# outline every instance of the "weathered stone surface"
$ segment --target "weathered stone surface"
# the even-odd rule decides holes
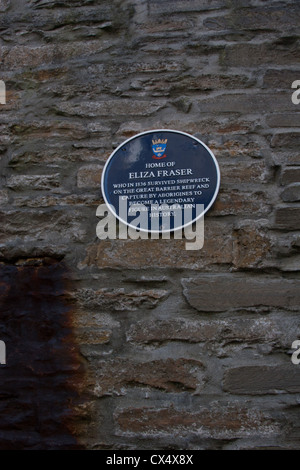
[[[123,288],[110,290],[108,289],[100,289],[96,291],[92,289],[85,288],[75,292],[73,295],[80,305],[90,309],[102,309],[120,311],[134,311],[143,308],[154,308],[161,300],[165,299],[168,294],[167,290],[158,289],[127,292]]]
[[[299,75],[298,70],[293,70],[285,69],[281,70],[275,69],[270,69],[265,72],[263,83],[264,87],[274,89],[274,88],[279,89],[283,89],[285,90],[290,89],[292,92],[291,86],[294,81],[298,79]],[[274,115],[269,117],[276,119],[276,116]],[[277,127],[282,127],[281,125]]]
[[[250,68],[260,66],[277,65],[275,66],[285,65],[289,65],[293,66],[299,59],[299,52],[297,48],[283,45],[279,47],[275,44],[270,43],[270,44],[265,43],[263,44],[241,44],[229,46],[226,47],[224,53],[221,54],[220,59],[221,65],[228,67],[245,67]],[[281,96],[276,94],[273,98],[274,100],[273,104],[276,106],[276,98]],[[270,102],[263,100],[265,104],[265,109],[267,109]],[[283,106],[283,100],[281,102]]]
[[[5,205],[8,201],[8,194],[7,190],[0,190],[0,203],[1,205]]]
[[[268,319],[241,319],[218,320],[165,320],[141,321],[131,326],[127,333],[127,340],[139,344],[159,344],[168,341],[185,341],[191,343],[204,343],[212,345],[225,345],[235,341],[239,343],[247,344],[263,342],[272,342],[277,340],[280,333],[279,329],[275,322]]]
[[[278,133],[274,136],[272,137],[271,142],[271,147],[276,148],[288,148],[286,149],[293,148],[299,148],[300,140],[300,133],[296,132],[288,132],[284,133]]]
[[[118,116],[120,115],[125,116],[129,115],[132,116],[136,115],[139,116],[141,115],[148,116],[161,109],[168,103],[164,100],[153,102],[138,100],[130,100],[124,99],[122,100],[110,100],[94,102],[81,102],[80,104],[62,103],[57,106],[57,110],[60,114],[74,116],[86,117],[109,116],[113,115]]]
[[[235,230],[233,242],[233,263],[236,268],[253,268],[258,266],[266,259],[267,259],[272,247],[272,243],[269,237],[267,236],[265,231],[257,227],[252,224],[245,225]]]
[[[210,137],[207,143],[210,149],[216,154],[218,158],[229,158],[240,157],[244,158],[248,157],[255,158],[259,158],[263,157],[263,150],[257,142],[250,140],[248,135],[246,136],[240,136],[236,137],[232,136],[228,138],[221,138],[218,142]],[[209,135],[211,131],[209,128],[211,124],[210,124],[207,130],[207,132]],[[230,130],[230,124],[227,128],[227,132],[231,131]],[[223,132],[226,133],[226,127]]]
[[[58,187],[60,183],[60,174],[53,174],[51,175],[20,175],[12,176],[7,179],[7,187],[11,189],[20,191],[28,189],[39,190],[45,190]]]
[[[121,359],[117,359],[97,362],[95,393],[99,396],[118,394],[126,394],[125,390],[134,387],[150,387],[170,392],[174,392],[195,391],[200,388],[204,379],[204,366],[201,361],[180,358],[176,359],[158,360],[146,362],[140,362]]]
[[[84,345],[97,345],[109,343],[111,336],[111,331],[107,329],[99,328],[89,328],[86,327],[82,328],[76,328],[74,331],[75,334],[78,342],[81,346]]]
[[[300,270],[300,257],[299,255],[295,255],[287,258],[279,259],[277,263],[277,265],[282,271],[291,272],[299,272]]]
[[[90,149],[82,147],[77,147],[71,150],[68,146],[59,148],[49,148],[49,146],[45,147],[43,141],[38,141],[38,142],[31,151],[22,150],[20,151],[16,151],[12,156],[10,160],[10,166],[17,169],[24,169],[28,167],[28,165],[36,166],[41,165],[47,165],[47,168],[53,167],[54,168],[60,167],[63,162],[67,163],[71,162],[73,164],[84,162],[94,162],[105,161],[109,156],[111,152],[107,150],[103,151],[103,147],[105,146],[105,142],[97,141],[97,149]]]
[[[263,276],[256,278],[247,278],[237,275],[225,275],[219,274],[214,276],[210,275],[200,276],[196,278],[182,279],[183,291],[185,297],[189,304],[199,311],[212,312],[221,312],[229,309],[262,308],[272,309],[273,308],[297,309],[300,305],[300,292],[298,280],[276,279]]]
[[[237,215],[257,214],[255,215],[269,214],[270,208],[267,202],[266,195],[260,191],[253,193],[243,192],[239,190],[230,188],[226,191],[220,191],[219,196],[213,206],[211,211],[211,215],[218,215],[222,216],[227,215]]]
[[[206,224],[204,246],[200,251],[186,251],[185,246],[186,240],[163,239],[157,240],[150,239],[146,240],[105,240],[92,244],[87,247],[87,257],[81,262],[80,266],[97,266],[103,268],[108,267],[115,268],[126,267],[130,269],[141,269],[153,267],[165,268],[168,267],[175,268],[180,265],[181,267],[198,270],[215,263],[227,264],[232,262],[232,241],[227,227],[222,228],[220,224]]]
[[[194,12],[213,9],[217,9],[221,8],[226,7],[226,2],[223,0],[205,0],[200,3],[196,0],[168,0],[163,2],[156,0],[147,0],[148,6],[150,10],[150,14],[158,13],[161,14],[168,14],[171,12],[183,12],[181,13],[190,12]]]
[[[300,230],[300,207],[294,207],[289,206],[285,207],[282,207],[277,209],[275,215],[275,226],[280,229],[285,230]]]
[[[299,329],[300,204],[299,195],[299,105],[292,104],[292,83],[299,78],[299,0],[100,0],[17,0],[0,0],[0,79],[6,83],[6,105],[0,105],[0,201],[1,205],[0,250],[0,340],[7,341],[7,365],[0,365],[0,449],[68,449],[80,446],[90,449],[176,449],[299,449],[298,368],[290,362],[290,349]],[[217,199],[205,218],[205,238],[202,250],[187,251],[183,240],[98,240],[96,206],[103,203],[100,187],[101,171],[112,151],[126,139],[140,132],[163,128],[191,133],[210,147],[218,160],[221,172],[221,187]]]
[[[291,166],[300,165],[300,155],[296,149],[291,150],[279,148],[278,150],[274,150],[273,156],[274,162],[275,164],[283,167],[286,166]]]
[[[103,167],[102,165],[87,165],[80,168],[77,174],[77,186],[80,188],[100,188],[101,186],[101,178]]]
[[[49,212],[31,209],[25,213],[21,209],[17,210],[9,210],[0,214],[2,221],[0,230],[2,243],[14,244],[19,250],[21,242],[26,243],[34,240],[35,244],[43,244],[48,242],[49,251],[55,242],[58,247],[62,242],[79,241],[83,241],[86,234],[86,228],[83,223],[85,216],[76,210],[71,213],[67,213],[63,210],[59,209],[53,209]]]
[[[277,423],[263,413],[256,409],[246,408],[235,403],[222,406],[214,401],[209,408],[203,407],[193,412],[177,409],[172,407],[159,409],[149,408],[133,408],[116,413],[116,420],[122,432],[132,434],[155,436],[171,435],[175,436],[196,435],[199,437],[211,437],[220,439],[269,435],[275,434],[279,431]]]
[[[287,168],[282,172],[281,179],[281,183],[282,185],[286,185],[294,183],[300,183],[300,168]]]
[[[137,61],[129,61],[123,62],[119,60],[116,62],[112,61],[106,64],[104,70],[105,75],[114,77],[117,75],[123,76],[133,74],[131,75],[144,74],[154,74],[163,73],[163,74],[175,72],[183,72],[186,68],[183,62],[180,61],[166,60],[162,62],[146,60],[141,62]],[[89,70],[93,71],[100,70],[91,66]]]
[[[286,365],[272,366],[252,366],[236,367],[225,372],[223,384],[225,390],[233,394],[243,394],[252,395],[286,393],[299,393],[300,389],[300,377],[299,372],[296,367],[291,364],[284,364]]]
[[[227,163],[220,162],[220,169],[222,176],[222,182],[234,184],[235,183],[261,183],[267,180],[268,174],[268,170],[263,162],[247,163],[240,163],[239,165],[232,163]]]
[[[281,199],[285,202],[299,202],[300,200],[300,184],[298,183],[288,186],[281,194]]]
[[[226,94],[201,100],[197,104],[199,113],[227,113],[258,114],[265,113],[267,109],[272,109],[276,112],[291,111],[295,108],[291,100],[287,99],[286,94],[276,93],[276,96],[269,93],[253,93],[249,94],[241,93],[236,93],[234,94]]]
[[[0,3],[0,11],[3,12],[8,9],[8,8],[10,5],[10,0],[1,0]]]
[[[56,138],[56,139],[63,138],[65,139],[72,138],[75,133],[78,140],[89,136],[89,128],[79,123],[73,123],[64,121],[60,122],[54,121],[33,121],[25,124],[13,124],[10,128],[11,132],[14,137],[14,142],[20,142],[24,143],[26,141],[32,140]]]
[[[299,121],[300,114],[296,112],[292,113],[282,113],[278,114],[270,115],[266,118],[266,122],[268,126],[274,128],[295,127],[299,127],[300,125],[300,119]]]
[[[265,31],[266,29],[276,31],[280,28],[286,28],[298,30],[300,19],[300,9],[298,5],[288,7],[273,5],[254,8],[242,8],[231,11],[230,14],[225,16],[211,17],[205,20],[204,24],[207,28],[215,30],[229,30],[231,29],[235,31],[240,30],[251,30],[249,31],[261,30]]]
[[[40,46],[23,46],[19,45],[11,47],[5,46],[2,47],[2,58],[1,62],[4,70],[12,70],[33,67],[37,67],[41,64],[64,63],[66,59],[85,57],[92,54],[98,53],[109,48],[113,45],[110,41],[96,41],[91,41],[73,42],[69,44],[51,44]]]
[[[67,206],[69,205],[74,206],[83,205],[91,207],[92,206],[96,206],[105,202],[96,194],[71,194],[66,196],[56,195],[47,195],[35,197],[30,197],[26,196],[22,197],[15,197],[12,204],[16,207],[28,207],[35,208],[44,207]]]

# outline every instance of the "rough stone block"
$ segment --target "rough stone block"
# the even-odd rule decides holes
[[[194,278],[182,279],[183,291],[185,297],[188,303],[194,308],[199,311],[212,312],[221,312],[233,309],[245,309],[249,308],[258,310],[261,308],[267,309],[278,308],[297,310],[300,305],[300,292],[298,280],[292,280],[262,276],[256,277],[247,277],[234,274],[230,275],[226,274],[218,274],[216,275],[204,275]]]
[[[161,109],[166,105],[166,100],[155,101],[120,99],[122,100],[112,100],[88,102],[82,102],[79,104],[74,104],[67,102],[59,103],[56,108],[59,114],[74,116],[86,117],[109,116],[135,116],[133,115],[142,116],[148,116]]]
[[[204,24],[208,29],[212,29],[215,31],[221,30],[248,31],[246,30],[253,31],[260,30],[277,31],[282,28],[287,28],[298,31],[300,19],[300,9],[298,5],[292,5],[288,8],[280,5],[268,5],[260,7],[240,8],[231,10],[229,14],[225,16],[211,17],[205,20]]]
[[[134,435],[153,436],[161,436],[172,435],[173,437],[182,436],[195,435],[199,437],[208,437],[221,439],[264,436],[277,434],[279,430],[277,423],[268,416],[256,408],[247,408],[235,403],[224,405],[223,406],[219,403],[214,402],[208,407],[201,406],[197,411],[188,411],[172,407],[166,408],[131,408],[124,410],[115,413],[115,419],[119,426],[122,433]]]
[[[284,364],[286,365],[274,366],[243,366],[227,370],[224,375],[224,383],[223,381],[224,390],[234,394],[260,395],[265,394],[292,393],[299,393],[300,389],[300,377],[299,372],[295,366],[291,364]]]
[[[249,319],[239,319],[213,320],[146,320],[138,322],[132,325],[127,332],[127,340],[134,343],[141,344],[162,344],[168,341],[184,341],[188,343],[205,343],[205,345],[215,346],[220,345],[224,346],[233,342],[246,345],[260,343],[276,342],[280,334],[279,328],[274,321],[265,318]]]
[[[277,66],[283,65],[294,66],[299,60],[299,53],[298,48],[292,48],[289,46],[282,46],[279,48],[277,44],[267,43],[261,44],[241,44],[226,46],[224,53],[221,54],[220,59],[221,66],[230,67],[244,67],[248,68],[272,66],[272,65]],[[277,92],[273,99],[275,105],[277,94]],[[270,109],[266,104],[266,108]]]
[[[85,308],[117,311],[134,311],[143,308],[152,308],[156,307],[158,303],[166,298],[168,294],[168,291],[160,289],[147,290],[143,290],[127,292],[122,288],[110,290],[106,288],[96,290],[85,288],[71,294],[77,301],[79,305]]]
[[[289,206],[285,207],[281,207],[276,210],[275,215],[275,226],[280,229],[287,230],[300,230],[300,207],[294,207]]]
[[[286,94],[258,93],[244,94],[246,93],[236,93],[234,94],[226,94],[215,97],[211,97],[197,101],[197,105],[199,113],[219,113],[224,114],[228,113],[255,114],[265,114],[269,108],[275,112],[294,111],[295,105],[293,105],[292,101],[287,98]]]
[[[288,132],[286,133],[278,133],[272,137],[271,142],[271,147],[274,148],[298,149],[300,144],[300,132]]]
[[[298,183],[288,186],[281,194],[281,199],[285,202],[299,202],[300,200],[300,184]]]
[[[300,183],[300,168],[287,168],[283,170],[281,177],[281,184],[284,185],[288,185],[294,183]]]
[[[280,89],[289,90],[293,91],[291,88],[292,83],[299,78],[299,74],[298,70],[284,70],[270,69],[265,72],[263,83],[263,87],[270,89]]]
[[[96,365],[97,369],[97,378],[95,386],[95,392],[98,397],[107,395],[124,394],[126,389],[134,387],[149,387],[169,392],[174,392],[195,391],[201,386],[204,379],[204,367],[201,361],[190,359],[165,359],[141,362],[115,358],[117,359],[102,361],[97,361]]]
[[[12,176],[7,179],[7,187],[16,191],[33,190],[47,190],[51,189],[56,188],[60,185],[60,174],[56,173],[51,175],[18,175]]]
[[[185,268],[198,270],[202,268],[216,263],[227,264],[232,262],[232,241],[230,229],[222,224],[209,222],[205,224],[205,234],[204,245],[201,250],[197,250],[189,251],[185,249],[186,240],[163,239],[157,240],[152,239],[144,240],[105,240],[94,243],[87,247],[87,257],[79,264],[82,266],[97,266],[103,268],[127,268],[131,269],[164,268]]]
[[[101,178],[103,167],[102,165],[87,165],[82,167],[78,170],[77,177],[77,186],[80,188],[96,188],[100,189],[101,185]]]

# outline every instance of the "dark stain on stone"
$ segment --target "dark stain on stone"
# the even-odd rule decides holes
[[[84,369],[72,331],[72,311],[69,305],[67,293],[70,287],[70,274],[62,261],[49,258],[20,260],[14,264],[0,264],[0,339],[6,343],[7,364],[0,366],[0,450],[9,449],[15,450],[24,449],[82,449],[76,437],[80,423],[76,410],[83,401],[80,391],[84,378]]]

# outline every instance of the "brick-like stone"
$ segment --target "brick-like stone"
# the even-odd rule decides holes
[[[267,201],[265,194],[259,191],[252,193],[243,192],[234,188],[229,190],[220,190],[218,197],[215,202],[210,212],[211,215],[222,215],[220,216],[229,215],[238,215],[257,214],[255,215],[269,214],[270,210],[270,206]]]
[[[104,203],[104,200],[100,199],[97,193],[95,194],[71,194],[66,196],[56,195],[46,195],[35,197],[30,197],[26,196],[22,197],[15,197],[12,204],[16,207],[24,207],[37,208],[44,207],[67,206],[97,206],[102,203]]]
[[[99,160],[104,162],[112,152],[102,149],[107,146],[105,140],[101,142],[98,140],[97,145],[97,149],[90,149],[82,147],[72,149],[68,146],[55,147],[51,148],[45,146],[43,140],[39,140],[35,146],[32,145],[33,149],[29,151],[22,149],[13,153],[9,163],[11,167],[18,169],[23,169],[28,167],[28,165],[37,166],[43,164],[47,165],[47,168],[57,168],[63,163],[71,162],[72,163],[92,162],[96,164]],[[102,148],[101,152],[98,151]]]
[[[281,207],[276,210],[275,215],[275,226],[280,229],[285,230],[300,230],[300,207],[294,207],[289,206],[285,207]]]
[[[293,5],[288,8],[284,6],[268,5],[269,6],[234,9],[229,13],[231,14],[225,16],[211,17],[205,20],[204,24],[206,28],[216,31],[221,30],[247,31],[248,30],[252,31],[259,30],[265,31],[266,30],[278,31],[278,29],[287,29],[298,30],[300,21],[300,9],[298,5]]]
[[[82,167],[78,170],[77,177],[77,186],[80,188],[100,188],[101,184],[101,178],[103,167],[102,165],[87,165]]]
[[[287,258],[283,258],[278,260],[276,265],[281,271],[292,272],[299,272],[300,270],[300,257],[299,255],[295,255]]]
[[[235,137],[231,135],[230,137],[226,138],[221,137],[218,141],[210,137],[207,143],[210,149],[216,154],[218,158],[222,158],[231,159],[235,157],[239,157],[244,158],[248,157],[255,158],[261,158],[264,156],[262,147],[256,142],[250,139],[248,135]],[[224,133],[231,134],[230,124],[227,128],[227,130],[225,126]],[[210,134],[208,127],[207,133]]]
[[[298,167],[294,168],[287,168],[282,171],[281,178],[281,184],[284,185],[288,185],[294,183],[300,183],[300,168]]]
[[[287,187],[281,194],[281,199],[285,202],[299,202],[300,200],[300,183],[296,183],[298,184],[293,184]]]
[[[272,109],[275,112],[294,111],[295,106],[286,94],[258,93],[236,93],[232,94],[225,94],[204,99],[197,101],[198,113],[219,113],[224,114],[228,113],[255,114],[265,114],[268,109]]]
[[[260,184],[268,179],[268,171],[264,162],[258,161],[260,162],[250,163],[242,162],[238,164],[224,162],[220,160],[219,165],[223,184],[237,184],[254,183]]]
[[[263,261],[267,259],[271,251],[272,243],[269,236],[261,229],[252,225],[244,225],[235,230],[233,242],[233,263],[236,268],[251,268],[258,267]]]
[[[18,252],[24,248],[23,244],[34,243],[35,248],[43,246],[44,250],[46,242],[50,254],[60,249],[62,243],[68,243],[78,241],[83,241],[86,234],[86,226],[87,222],[85,213],[76,209],[70,212],[56,208],[49,211],[32,209],[25,210],[20,209],[16,210],[1,211],[0,215],[2,222],[0,229],[1,242],[8,244],[7,251]],[[0,247],[6,252],[5,246]]]
[[[39,139],[62,138],[66,139],[71,138],[75,135],[78,140],[90,136],[87,127],[79,123],[74,123],[66,121],[59,122],[53,121],[31,121],[30,123],[22,124],[23,123],[13,124],[10,129],[15,141],[20,141],[23,143],[28,140]]]
[[[241,319],[214,320],[163,320],[141,321],[131,326],[127,333],[127,340],[139,344],[160,344],[169,341],[184,341],[190,343],[204,343],[211,346],[220,345],[225,345],[234,342],[241,344],[276,342],[280,334],[279,328],[274,321],[265,318],[249,319]]]
[[[57,173],[50,175],[20,175],[12,176],[7,179],[7,187],[16,191],[19,190],[19,191],[31,189],[32,190],[47,190],[51,189],[56,188],[60,185],[60,175]]]
[[[85,57],[98,53],[113,46],[112,41],[99,41],[95,40],[91,41],[73,42],[65,44],[51,44],[39,46],[30,46],[18,45],[11,47],[7,46],[3,46],[1,50],[2,54],[1,62],[4,70],[12,70],[33,67],[39,67],[40,65],[65,63],[66,59]]]
[[[292,48],[289,46],[279,46],[276,44],[269,43],[259,44],[248,44],[244,43],[230,46],[226,46],[224,52],[221,53],[220,60],[221,65],[228,67],[244,67],[248,68],[272,66],[272,65],[277,66],[283,65],[294,66],[299,60],[299,51],[297,47]],[[272,109],[268,104],[266,100],[264,100],[266,107],[263,109]],[[277,92],[273,99],[273,104],[276,105]]]
[[[134,311],[143,308],[152,308],[156,307],[158,303],[167,297],[168,291],[160,289],[145,290],[126,292],[124,288],[121,288],[110,290],[106,288],[95,290],[88,288],[84,288],[71,294],[83,307],[91,309],[103,309],[117,311]]]
[[[300,127],[300,113],[295,112],[293,113],[288,113],[276,114],[267,116],[266,121],[267,125],[272,128],[296,127]],[[298,75],[299,77],[299,72]]]
[[[62,103],[58,104],[56,108],[59,113],[64,115],[86,117],[109,116],[135,116],[133,115],[142,116],[148,116],[161,109],[167,104],[166,100],[155,101],[119,99],[120,100],[112,100],[89,102],[81,102],[80,104]]]
[[[271,142],[271,148],[275,148],[298,149],[300,144],[300,132],[287,132],[285,133],[278,133],[272,137]]]
[[[227,6],[225,0],[204,0],[200,2],[197,0],[167,0],[163,2],[159,0],[147,0],[150,15],[151,14],[166,14],[168,15],[172,12],[180,13],[204,11],[214,9],[219,9]]]
[[[161,73],[165,74],[175,72],[183,72],[186,67],[183,62],[179,61],[166,60],[162,62],[146,60],[142,62],[137,61],[131,62],[128,61],[124,62],[118,60],[116,64],[114,61],[105,64],[104,71],[105,75],[114,77],[119,75],[122,76],[126,75],[127,76],[131,74],[135,75],[140,74],[149,74],[151,75]],[[91,71],[96,71],[95,67],[93,65],[88,69]]]
[[[285,166],[291,166],[300,165],[300,153],[295,149],[291,150],[283,149],[279,148],[278,151],[274,150],[273,150],[272,154],[273,156],[273,160],[276,165],[284,167]]]
[[[265,72],[263,83],[263,87],[274,90],[275,89],[291,90],[291,94],[292,92],[291,85],[295,80],[299,79],[299,70],[291,70],[287,69],[287,70],[270,69]]]
[[[251,81],[247,75],[243,76],[239,75],[225,76],[227,75],[211,75],[207,74],[207,75],[202,74],[198,76],[186,76],[180,77],[175,81],[170,81],[165,85],[169,87],[169,91],[181,92],[184,93],[187,89],[191,91],[204,91],[234,89],[243,88],[247,88],[251,85]]]
[[[87,247],[87,254],[85,259],[81,262],[80,266],[92,266],[116,268],[145,269],[152,267],[165,268],[176,268],[178,267],[199,270],[206,266],[212,265],[216,263],[225,264],[230,264],[232,261],[232,240],[230,230],[222,224],[218,223],[206,223],[204,246],[200,251],[188,251],[185,247],[186,240],[176,240],[172,239],[168,240],[156,240],[152,239],[144,240],[104,240],[100,242],[94,243]]]
[[[95,393],[98,397],[102,396],[120,394],[125,394],[125,389],[136,387],[149,387],[162,390],[169,392],[195,391],[203,385],[204,377],[204,366],[202,362],[197,360],[180,358],[178,359],[169,359],[140,362],[117,358],[112,360],[97,361],[96,365],[97,369],[97,378],[95,386]]]
[[[86,345],[96,345],[105,344],[109,343],[111,336],[111,331],[107,329],[101,328],[88,328],[86,327],[82,328],[77,328],[73,330],[76,336],[79,346]]]
[[[188,303],[194,308],[199,311],[212,312],[221,312],[233,309],[267,309],[280,308],[296,310],[300,307],[300,292],[298,280],[276,279],[264,276],[254,277],[251,278],[234,274],[230,275],[226,274],[219,274],[217,275],[203,275],[196,278],[184,279],[182,281],[184,295]]]
[[[267,394],[290,393],[300,393],[300,374],[296,367],[291,364],[284,364],[286,365],[270,366],[243,366],[230,369],[225,372],[223,384],[224,390],[234,394],[260,395]]]
[[[264,436],[277,434],[279,430],[277,423],[272,419],[256,408],[247,408],[236,403],[222,405],[213,401],[208,408],[202,406],[195,411],[188,411],[172,407],[159,409],[155,408],[131,408],[124,410],[115,413],[115,418],[122,432],[128,434],[150,436],[163,436],[167,435],[178,436],[188,436],[195,435],[202,438],[208,437],[221,439]]]

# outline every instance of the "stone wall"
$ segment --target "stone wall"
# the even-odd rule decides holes
[[[1,223],[0,227],[1,283],[0,337],[7,345],[7,365],[0,365],[0,448],[172,449],[215,449],[298,448],[300,433],[298,410],[300,387],[300,367],[291,363],[292,342],[299,337],[300,184],[299,107],[292,103],[292,82],[300,79],[299,47],[300,3],[295,0],[0,0],[0,79],[6,81],[7,105],[0,105]],[[221,189],[216,202],[205,218],[205,247],[199,251],[186,251],[183,240],[99,240],[96,236],[96,207],[103,202],[100,187],[102,167],[114,148],[136,133],[156,128],[178,129],[197,136],[213,150],[221,168]]]

